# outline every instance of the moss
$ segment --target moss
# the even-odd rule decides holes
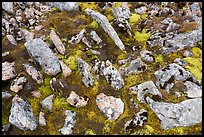
[[[102,133],[105,134],[111,134],[112,128],[113,125],[114,127],[114,120],[106,120],[105,123],[104,128],[103,126]]]
[[[140,15],[141,20],[142,19],[145,19],[149,16],[146,14],[142,14],[144,15]]]
[[[104,14],[107,18],[109,22],[111,22],[115,19],[112,12],[112,8],[107,8],[104,13]]]
[[[122,6],[122,2],[116,2],[113,6],[113,8],[120,7]]]
[[[141,19],[139,14],[132,14],[129,19],[129,23],[132,27],[134,25]]]
[[[146,41],[149,39],[150,35],[151,34],[146,32],[148,31],[145,29],[143,29],[142,32],[136,31],[134,32],[134,36],[135,40],[136,40],[141,43],[145,45],[146,45]]]
[[[2,111],[3,109],[2,114],[2,125],[4,125],[9,124],[9,120],[10,110],[12,103],[12,101],[4,100],[2,100]]]
[[[149,135],[154,134],[154,130],[151,126],[147,125],[146,124],[142,130],[141,129],[140,135]]]
[[[182,33],[187,32],[192,32],[190,31],[194,30],[198,28],[198,23],[196,22],[184,22],[181,26],[178,32]]]
[[[197,47],[193,47],[191,50],[193,54],[192,57],[195,58],[201,58],[202,56],[202,50],[201,49]],[[202,44],[201,43],[201,45],[202,45]]]
[[[69,58],[64,60],[64,61],[66,65],[68,65],[69,68],[73,71],[73,70],[77,70],[78,66],[78,62],[76,56],[70,55],[72,56],[67,57]]]
[[[124,52],[123,52],[117,57],[117,61],[118,60],[126,59],[128,57],[128,53]]]
[[[92,95],[96,95],[98,93],[98,89],[99,83],[96,79],[97,78],[93,78],[95,79],[93,87],[90,89],[90,94]]]
[[[51,77],[46,77],[44,80],[43,86],[42,84],[38,89],[42,95],[41,98],[44,98],[52,94],[52,89],[50,87],[50,83]]]
[[[98,29],[99,27],[99,25],[94,19],[90,24],[89,26],[94,29]]]
[[[97,6],[96,2],[78,2],[78,4],[82,11],[83,11],[87,8],[91,9],[95,11],[97,11]]]
[[[92,131],[94,130],[88,129],[87,129],[84,134],[85,135],[95,135],[97,134]]]

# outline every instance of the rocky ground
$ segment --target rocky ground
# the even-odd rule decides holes
[[[3,11],[2,16],[2,135],[67,135],[72,134],[76,135],[87,134],[91,135],[112,134],[159,135],[163,134],[168,135],[178,134],[185,135],[202,135],[202,10],[202,3],[194,2],[82,2],[2,2]]]

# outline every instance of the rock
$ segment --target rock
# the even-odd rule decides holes
[[[116,17],[115,22],[118,26],[119,27],[123,28],[123,30],[127,32],[131,37],[132,35],[131,33],[132,29],[130,25],[126,19],[122,18],[117,18]]]
[[[2,99],[8,99],[12,97],[12,96],[7,90],[6,92],[2,92]]]
[[[134,9],[136,10],[134,11],[138,14],[142,15],[147,13],[148,9],[147,10],[146,6],[143,6],[139,8]]]
[[[155,60],[153,54],[152,56],[152,52],[145,49],[146,50],[142,50],[141,49],[140,54],[142,58],[141,59],[147,62],[151,62],[150,63],[154,61]]]
[[[23,99],[17,95],[13,98],[12,103],[12,105],[10,111],[9,122],[13,125],[14,125],[20,129],[23,130],[35,130],[37,127],[37,123],[36,118],[35,118],[31,109],[31,107],[28,101],[27,101]]]
[[[28,19],[28,21],[31,26],[35,24],[34,23],[37,21],[34,19]]]
[[[69,44],[78,44],[85,35],[86,31],[84,28],[80,33],[72,37],[71,40],[68,41]]]
[[[14,35],[6,35],[7,38],[10,43],[16,46],[17,46],[17,43],[13,36]]]
[[[178,98],[182,96],[181,95],[179,92],[175,92],[175,96]]]
[[[33,97],[40,98],[41,94],[40,91],[33,91],[31,92]]]
[[[22,32],[23,36],[26,41],[33,40],[34,38],[34,33],[33,32],[29,32],[28,30],[23,29],[19,30]]]
[[[2,135],[8,135],[11,125],[10,123],[5,125],[2,127]]]
[[[100,37],[98,35],[93,29],[90,33],[90,37],[94,42],[95,40],[96,44],[100,44],[102,41]]]
[[[182,50],[182,52],[181,50],[182,56],[186,57],[190,57],[194,54],[189,50]]]
[[[54,30],[51,30],[50,34],[50,38],[59,52],[60,54],[64,55],[65,51],[65,47],[61,40],[60,41],[60,37],[56,34]]]
[[[96,103],[99,109],[107,116],[109,120],[115,120],[123,113],[124,109],[124,104],[120,98],[115,98],[112,96],[107,96],[103,93],[100,93],[100,94],[96,96]]]
[[[16,77],[18,78],[14,79],[15,80],[11,83],[10,90],[17,93],[18,91],[22,90],[24,85],[27,81],[28,80],[24,77]]]
[[[89,99],[88,98],[84,99],[85,98],[81,97],[78,95],[73,91],[71,91],[71,92],[68,98],[67,97],[67,102],[71,105],[77,108],[82,107],[86,105],[87,105]]]
[[[76,122],[76,113],[70,110],[66,110],[65,113],[66,117],[64,126],[62,126],[64,127],[58,130],[64,135],[67,135],[72,134],[73,129]]]
[[[177,57],[174,61],[174,63],[175,63],[183,67],[188,65],[189,64],[182,59],[178,58]]]
[[[91,49],[90,51],[95,55],[100,55],[100,52],[99,51],[93,50]]]
[[[69,11],[75,10],[79,10],[79,7],[77,2],[53,2],[54,6],[55,7],[62,11],[64,10]]]
[[[147,94],[158,95],[161,99],[162,97],[162,95],[157,88],[153,82],[154,81],[148,81],[144,82],[138,85],[136,85],[132,87],[131,86],[129,90],[133,93],[136,94],[137,94],[137,98],[139,102],[143,103],[145,102],[144,98],[145,94]]]
[[[4,57],[10,54],[10,52],[8,51],[3,53],[2,52],[2,57]]]
[[[123,6],[121,7],[117,7],[112,9],[113,16],[116,18],[123,18],[127,20],[131,17],[130,16],[131,13],[128,7]]]
[[[43,82],[42,74],[34,67],[28,64],[23,64],[23,66],[26,71],[32,78],[33,79],[36,81],[37,81],[38,84],[42,84]]]
[[[189,8],[193,14],[198,15],[202,14],[201,13],[201,9],[198,2],[194,2],[193,4],[189,6]]]
[[[58,58],[54,56],[53,52],[52,51],[49,47],[47,43],[45,43],[42,39],[38,38],[31,40],[27,42],[24,44],[30,56],[37,62],[38,62],[43,69],[46,74],[51,75],[55,75],[61,72],[60,65]]]
[[[86,87],[92,86],[94,83],[94,79],[93,75],[91,71],[91,66],[80,58],[79,57],[77,58],[78,62],[78,68],[80,72],[80,74],[81,74],[83,78],[82,77],[82,81]]]
[[[35,26],[35,30],[39,31],[40,30],[44,27],[41,25],[37,25],[39,26]]]
[[[92,18],[98,22],[98,23],[108,35],[112,38],[115,43],[121,50],[125,50],[125,47],[123,43],[119,37],[118,36],[116,32],[109,22],[105,16],[98,12],[96,12],[87,8],[85,11],[86,14],[91,16]]]
[[[2,9],[9,13],[12,13],[13,15],[14,11],[13,6],[13,2],[2,2]]]
[[[14,67],[15,63],[14,62],[10,63],[6,61],[7,62],[2,63],[2,80],[4,81],[14,78],[16,76],[16,72]]]
[[[173,64],[170,64],[157,71],[154,73],[156,77],[156,86],[157,86],[162,89],[163,89],[169,93],[169,90],[174,86],[174,82],[175,80],[180,81],[178,80],[184,81],[186,80],[191,81],[197,84],[199,84],[199,81],[195,78],[193,74],[188,71],[187,71],[183,68],[175,63],[171,63]]]
[[[59,63],[60,63],[63,75],[65,78],[69,76],[70,75],[71,75],[72,70],[62,61],[60,59]]]
[[[183,92],[186,92],[188,97],[191,98],[197,98],[202,97],[202,91],[201,87],[194,83],[189,81],[187,81],[183,84],[186,86],[187,90]]]
[[[143,72],[147,69],[147,65],[143,63],[141,59],[139,58],[136,59],[131,61],[130,64],[130,65],[125,68],[120,67],[120,71],[122,75],[126,75],[127,76],[132,73],[138,73]]]
[[[39,115],[39,124],[42,126],[46,126],[46,123],[44,115],[46,115],[42,112],[40,112]]]
[[[41,106],[44,108],[49,110],[50,112],[52,109],[53,102],[54,94],[53,94],[51,95],[50,95],[40,102]]]
[[[135,102],[133,98],[130,99],[130,100],[133,104],[133,105],[135,108],[136,109],[140,108],[139,107],[136,102]]]
[[[152,109],[161,121],[161,127],[165,130],[169,129],[170,128],[181,126],[184,127],[194,125],[198,123],[202,122],[202,98],[188,99],[179,103],[173,104],[175,103],[157,102],[156,102],[149,97],[146,97],[146,100],[151,109]]]
[[[82,41],[87,47],[91,48],[92,47],[92,43],[89,41],[88,40],[85,36],[84,38],[83,36]]]
[[[146,124],[147,122],[148,114],[146,110],[142,109],[136,114],[135,114],[133,119],[126,122],[125,126],[124,126],[126,130],[132,130],[136,128],[136,127],[140,127]]]

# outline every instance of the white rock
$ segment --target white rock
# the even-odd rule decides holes
[[[18,77],[20,78],[16,77],[18,78],[14,79],[15,80],[11,83],[10,90],[17,93],[18,91],[22,90],[25,82],[27,82],[27,79],[24,77]]]
[[[10,43],[16,46],[17,46],[17,43],[13,36],[14,35],[6,35],[7,38]]]
[[[202,97],[202,91],[201,87],[194,83],[189,81],[187,81],[183,84],[186,86],[187,90],[188,91],[184,91],[186,92],[188,97],[191,98],[195,98]]]
[[[77,108],[82,107],[86,105],[87,105],[89,99],[88,98],[84,99],[85,98],[81,97],[78,95],[73,91],[71,91],[71,92],[68,98],[67,97],[67,102],[71,105]]]
[[[16,72],[14,67],[15,63],[14,62],[10,63],[6,61],[7,62],[2,63],[2,80],[4,81],[14,78],[16,76]]]
[[[60,60],[59,62],[61,66],[63,75],[65,78],[69,76],[70,75],[71,75],[72,70],[62,61]]]

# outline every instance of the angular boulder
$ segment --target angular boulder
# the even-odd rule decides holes
[[[2,63],[2,80],[4,81],[14,78],[16,76],[16,72],[14,67],[15,63],[13,61],[12,63],[5,61],[7,62]]]
[[[11,83],[10,90],[17,93],[18,91],[22,90],[24,85],[27,81],[28,80],[24,77],[16,77],[18,78],[14,79],[15,80]]]
[[[54,30],[51,30],[50,34],[50,38],[54,44],[56,48],[60,54],[64,55],[65,51],[65,47],[61,40],[60,39],[60,38],[56,33]]]
[[[186,87],[186,91],[183,92],[186,92],[188,97],[191,98],[197,98],[202,97],[202,88],[196,84],[192,82],[188,81],[187,80],[184,84]]]
[[[78,95],[73,91],[71,91],[71,92],[68,98],[67,97],[67,102],[71,105],[77,108],[82,107],[86,105],[87,105],[89,99],[87,97],[86,99],[82,97],[81,97]]]
[[[40,112],[39,115],[39,125],[44,126],[46,126],[46,123],[44,115],[46,115],[42,112]]]
[[[42,107],[49,110],[50,112],[52,110],[53,102],[54,94],[53,94],[51,95],[50,95],[47,97],[42,101],[40,103]]]
[[[13,2],[2,2],[2,9],[9,13],[14,13],[13,4]]]

